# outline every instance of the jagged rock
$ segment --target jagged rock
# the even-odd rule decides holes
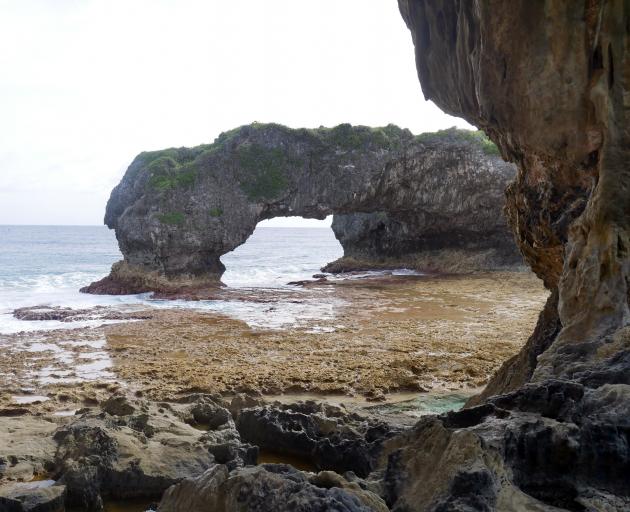
[[[104,401],[101,405],[101,409],[105,412],[111,415],[118,416],[125,416],[133,414],[135,412],[135,408],[130,404],[126,396],[122,395],[115,395]]]
[[[243,440],[275,453],[295,456],[314,464],[317,468],[342,472],[351,471],[364,478],[376,467],[384,441],[398,433],[401,429],[377,420],[367,418],[338,407],[312,401],[307,401],[286,405],[277,403],[272,405],[241,410],[235,425]]]
[[[344,480],[341,476],[336,479],[322,477],[310,479],[307,475],[287,465],[266,464],[261,466],[249,468],[242,468],[229,472],[225,466],[215,466],[196,479],[186,480],[168,489],[158,507],[158,512],[204,512],[210,510],[214,512],[323,512],[329,511],[348,512],[384,512],[388,510],[384,502],[376,495]],[[326,484],[319,487],[318,483]]]
[[[331,213],[387,212],[393,219],[404,221],[409,232],[399,247],[428,255],[424,264],[418,256],[416,266],[429,265],[436,270],[449,270],[457,258],[460,271],[518,264],[520,258],[501,214],[505,187],[514,175],[514,167],[500,160],[493,145],[474,132],[454,131],[419,137],[392,125],[382,128],[353,127],[345,124],[331,129],[291,129],[280,125],[255,123],[223,134],[211,145],[142,153],[133,161],[119,185],[114,189],[107,206],[106,224],[115,231],[124,260],[114,265],[108,277],[82,290],[91,293],[133,293],[152,290],[171,295],[217,285],[224,268],[219,257],[245,242],[259,221],[279,216],[298,215],[320,219]],[[461,254],[468,255],[468,264],[461,264]],[[390,251],[395,257],[405,255]]]
[[[75,310],[71,308],[40,306],[35,306],[33,307],[26,307],[15,309],[13,312],[13,316],[19,320],[36,321],[52,320],[65,321],[70,317],[86,313],[89,310]]]
[[[120,499],[142,498],[159,499],[165,489],[185,478],[198,476],[218,461],[232,469],[247,464],[255,464],[258,449],[243,443],[231,420],[221,430],[201,432],[180,420],[190,414],[190,405],[170,404],[168,413],[166,408],[160,407],[163,412],[158,414],[158,405],[139,402],[128,403],[124,400],[125,414],[104,414],[97,411],[84,414],[56,430],[53,437],[58,446],[52,463],[57,479],[67,487],[67,504],[87,510],[101,510],[105,498]],[[207,397],[200,397],[197,405],[210,407],[211,403]],[[221,415],[230,414],[223,408]],[[116,396],[116,403],[122,397]]]
[[[594,390],[572,383],[552,381],[539,385],[531,384],[514,393],[490,399],[490,404],[435,418],[424,419],[392,447],[385,479],[391,510],[558,510],[623,510],[630,504],[630,491],[624,477],[630,459],[626,439],[629,423],[625,415],[628,410],[628,386]]]
[[[96,306],[92,308],[76,309],[57,306],[33,306],[29,307],[18,308],[13,311],[13,316],[19,320],[32,321],[59,321],[68,323],[70,322],[92,320],[117,320],[148,319],[152,317],[151,313],[147,311],[143,312],[125,312],[117,311],[101,306]]]
[[[65,512],[65,487],[61,485],[52,485],[53,482],[30,482],[26,483],[11,483],[0,486],[0,511],[5,512]]]
[[[203,402],[195,404],[190,410],[190,413],[193,419],[197,424],[206,426],[209,430],[214,430],[224,425],[227,425],[232,419],[231,414],[228,410],[213,403]]]

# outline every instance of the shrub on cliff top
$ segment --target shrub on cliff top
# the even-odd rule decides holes
[[[459,129],[454,127],[434,132],[426,132],[416,136],[416,140],[420,142],[448,141],[463,140],[472,142],[480,147],[485,154],[490,155],[500,156],[499,149],[487,136],[482,130],[469,130]]]
[[[141,153],[134,159],[127,172],[133,174],[140,171],[149,173],[148,186],[159,192],[194,186],[200,168],[205,168],[202,158],[225,151],[228,156],[235,147],[240,168],[244,171],[242,187],[250,199],[255,200],[276,198],[288,185],[286,172],[292,167],[304,164],[303,158],[288,154],[281,148],[269,148],[254,141],[278,138],[278,133],[298,143],[303,142],[324,148],[336,146],[347,151],[363,149],[397,149],[403,147],[403,142],[414,139],[411,132],[392,124],[382,127],[353,126],[346,123],[332,128],[294,129],[275,123],[259,123],[255,122],[221,133],[213,143],[190,148],[170,148],[162,150]]]
[[[184,166],[178,165],[171,157],[160,157],[152,162],[146,169],[152,174],[149,183],[153,188],[161,191],[173,189],[179,187],[188,187],[194,185],[197,174],[196,168],[188,165]]]
[[[243,144],[237,148],[237,157],[240,168],[246,173],[241,180],[241,187],[250,200],[269,199],[275,198],[285,190],[288,184],[286,173],[289,161],[285,153],[281,148],[268,148],[255,144]]]

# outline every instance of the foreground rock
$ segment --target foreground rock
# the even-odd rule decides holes
[[[124,260],[114,265],[110,276],[82,290],[87,292],[120,294],[153,291],[174,295],[217,285],[224,269],[219,257],[245,242],[260,220],[281,216],[300,216],[322,219],[331,213],[386,212],[393,221],[404,223],[408,232],[392,231],[394,238],[401,236],[400,251],[391,246],[383,255],[403,257],[409,252],[428,254],[425,260],[417,256],[417,266],[439,270],[452,270],[459,254],[468,255],[458,270],[474,270],[518,265],[520,259],[501,213],[505,187],[514,175],[514,168],[500,159],[491,143],[475,132],[451,131],[430,136],[414,137],[410,132],[391,125],[381,129],[343,125],[330,129],[296,130],[274,124],[253,124],[224,133],[211,145],[143,153],[133,161],[119,185],[113,191],[106,210],[106,224],[115,231]],[[350,252],[352,243],[343,243]]]
[[[158,508],[158,512],[204,512],[210,510],[214,512],[322,512],[327,511],[350,512],[386,512],[388,508],[383,500],[373,492],[363,489],[357,484],[348,482],[337,474],[323,473],[316,475],[309,475],[285,465],[267,464],[258,467],[238,469],[229,473],[225,466],[215,466],[198,478],[185,481],[167,490]]]
[[[377,420],[371,420],[363,416],[351,413],[344,408],[310,401],[288,405],[276,404],[242,410],[238,417],[236,425],[242,439],[263,449],[279,454],[293,456],[308,462],[321,470],[331,470],[341,473],[350,471],[361,477],[366,477],[377,467],[384,442],[402,430]]]
[[[73,322],[99,320],[107,321],[116,320],[143,320],[152,318],[151,312],[145,311],[137,311],[129,312],[119,311],[103,306],[96,306],[92,308],[76,309],[66,307],[52,306],[33,306],[20,308],[13,310],[13,316],[19,320],[30,321],[48,321]]]
[[[298,510],[386,511],[387,507],[378,493],[382,491],[379,483],[363,480],[377,465],[385,442],[406,429],[348,411],[344,408],[306,402],[264,405],[256,398],[240,394],[228,402],[220,397],[201,394],[184,395],[176,401],[156,403],[115,393],[95,407],[80,410],[74,417],[44,416],[0,417],[0,511],[62,512],[67,509],[99,512],[108,501],[142,500],[160,503],[160,510],[186,511],[205,510],[246,511]],[[302,472],[286,464],[258,464],[259,452],[272,449],[279,459],[311,458],[321,468],[335,468],[345,476],[332,471]]]
[[[187,397],[180,403],[152,403],[141,400],[130,401],[125,395],[114,395],[97,408],[87,409],[72,418],[38,418],[29,416],[18,418],[0,418],[1,428],[8,434],[0,436],[0,497],[6,498],[5,503],[13,503],[17,510],[64,510],[64,506],[89,511],[100,511],[107,499],[123,500],[144,498],[158,501],[165,490],[185,478],[193,478],[219,463],[230,469],[256,463],[258,448],[242,442],[229,412],[210,397],[204,395]],[[46,476],[46,481],[20,484],[15,481],[36,479]],[[31,508],[34,502],[41,508]]]

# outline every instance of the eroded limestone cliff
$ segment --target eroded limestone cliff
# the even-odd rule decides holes
[[[413,37],[418,73],[425,96],[453,115],[459,115],[486,131],[505,157],[519,166],[516,182],[508,189],[507,213],[526,261],[553,292],[534,333],[520,354],[505,364],[477,402],[483,405],[421,423],[391,452],[386,475],[393,510],[625,510],[630,508],[630,487],[623,475],[629,470],[630,349],[628,295],[630,262],[628,231],[630,216],[630,72],[630,2],[621,0],[461,1],[399,0],[399,7]]]
[[[299,216],[322,219],[328,214],[386,212],[391,220],[406,227],[391,232],[392,242],[384,256],[432,270],[471,270],[507,267],[522,261],[501,211],[504,201],[504,189],[516,173],[513,166],[500,160],[495,146],[479,133],[454,130],[416,137],[397,127],[372,128],[343,125],[330,129],[291,129],[278,124],[253,124],[224,133],[211,145],[143,153],[136,157],[108,202],[105,221],[115,232],[125,260],[114,265],[111,275],[84,290],[93,293],[132,293],[217,285],[224,269],[219,257],[245,242],[259,221],[280,216]],[[362,244],[340,233],[336,222],[336,229],[348,256],[355,256]],[[384,255],[374,250],[365,256],[374,260]]]

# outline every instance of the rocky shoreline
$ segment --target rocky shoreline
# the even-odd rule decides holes
[[[221,397],[199,394],[184,396],[176,402],[152,402],[118,393],[111,396],[97,407],[83,409],[71,418],[44,416],[0,416],[0,443],[11,447],[0,462],[0,474],[4,482],[11,478],[12,483],[0,483],[0,508],[7,511],[22,510],[53,511],[71,508],[98,512],[108,501],[156,503],[158,510],[231,510],[235,503],[243,510],[295,510],[301,506],[336,507],[341,511],[388,510],[377,492],[378,483],[364,480],[378,464],[384,453],[386,442],[407,429],[407,425],[384,421],[374,416],[316,402],[299,402],[288,405],[276,403],[266,404],[259,399],[241,395],[227,401]],[[313,472],[302,472],[286,464],[259,463],[272,452],[276,459],[301,460],[313,468]],[[264,492],[270,484],[275,490],[272,496]]]
[[[15,311],[28,320],[57,318],[68,324],[93,316],[113,323],[99,327],[20,333],[0,337],[5,356],[0,363],[4,391],[0,401],[0,467],[0,504],[10,510],[102,510],[115,506],[131,512],[144,510],[152,503],[161,510],[206,510],[210,502],[216,510],[293,510],[297,509],[388,510],[384,471],[389,452],[422,415],[461,407],[501,362],[525,340],[501,346],[500,340],[517,325],[523,334],[530,330],[545,293],[533,276],[519,272],[468,276],[387,276],[316,283],[303,292],[238,292],[239,301],[250,298],[275,309],[310,296],[317,301],[339,299],[335,318],[279,329],[253,329],[243,322],[207,312],[147,309],[115,313],[107,308],[86,310],[34,307]],[[526,291],[509,311],[504,306],[516,286]],[[93,377],[79,371],[82,364],[92,367]],[[487,291],[483,301],[474,299],[479,289]],[[486,316],[489,325],[479,324],[476,315]],[[461,342],[465,332],[470,342]]]

